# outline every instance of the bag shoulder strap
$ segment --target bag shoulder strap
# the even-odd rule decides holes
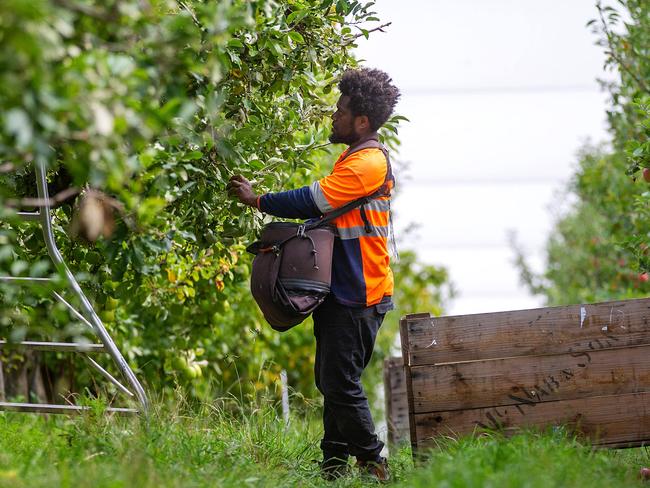
[[[388,165],[388,169],[384,183],[385,183],[389,180],[394,180],[392,173],[392,169],[389,155],[388,151],[384,145],[379,142],[377,134],[371,138],[365,141],[357,146],[355,146],[346,154],[344,159],[346,159],[351,155],[357,152],[367,149],[372,148],[376,148],[381,150],[385,157]]]
[[[336,209],[324,216],[320,219],[306,226],[306,230],[308,230],[328,224],[335,219],[351,210],[367,203],[371,200],[388,194],[386,185],[389,180],[394,180],[388,152],[384,145],[379,142],[377,136],[365,141],[357,146],[355,146],[346,153],[344,160],[354,153],[361,151],[365,149],[374,148],[380,149],[383,153],[387,162],[387,173],[383,184],[376,191],[371,194],[352,201],[343,206]]]

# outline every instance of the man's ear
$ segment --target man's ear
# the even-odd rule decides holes
[[[355,125],[358,132],[366,132],[370,130],[370,125],[369,120],[367,115],[363,115],[359,116],[355,116]]]

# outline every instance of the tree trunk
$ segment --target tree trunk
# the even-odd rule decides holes
[[[31,356],[28,361],[29,373],[29,380],[28,384],[29,396],[29,401],[39,403],[47,403],[48,399],[41,371],[40,356],[37,354]]]
[[[8,399],[19,397],[20,401],[28,401],[29,397],[27,375],[27,365],[26,358],[22,359],[16,359],[8,361],[6,370],[5,371],[5,392]]]
[[[4,402],[6,397],[5,396],[5,384],[4,379],[3,364],[3,360],[0,356],[0,402]]]
[[[41,372],[39,357],[32,352],[29,351],[24,353],[22,358],[8,362],[2,371],[2,378],[3,388],[0,389],[5,398],[13,398],[18,397],[24,402],[32,402],[43,403],[48,401],[48,397]]]

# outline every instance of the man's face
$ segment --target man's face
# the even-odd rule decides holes
[[[355,128],[355,117],[349,108],[350,97],[342,95],[337,103],[337,109],[332,116],[332,131],[329,137],[330,142],[335,143],[342,143],[350,145],[356,142],[361,138]]]

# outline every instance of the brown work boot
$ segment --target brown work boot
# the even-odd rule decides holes
[[[369,461],[357,460],[357,467],[362,475],[368,476],[374,480],[381,483],[387,483],[390,479],[390,474],[387,459],[382,457],[379,461]]]

